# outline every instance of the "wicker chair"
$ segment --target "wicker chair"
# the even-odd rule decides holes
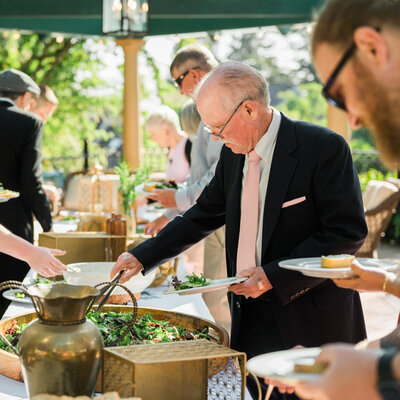
[[[368,230],[368,235],[363,245],[357,253],[357,257],[376,257],[377,253],[376,249],[386,228],[389,223],[392,216],[395,212],[400,199],[400,181],[392,179],[389,182],[396,186],[398,190],[393,192],[381,202],[370,209],[365,209],[365,214]]]

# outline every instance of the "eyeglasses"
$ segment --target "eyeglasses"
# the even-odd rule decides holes
[[[204,125],[205,129],[209,131],[210,134],[219,138],[222,138],[222,133],[226,127],[233,117],[240,107],[247,99],[243,99],[235,109],[227,121],[218,133],[216,133],[212,132],[212,130],[210,126],[206,125]]]
[[[357,47],[354,41],[344,54],[342,58],[339,62],[329,78],[322,89],[322,93],[325,98],[328,102],[334,106],[339,108],[347,112],[347,109],[343,99],[338,98],[333,96],[334,95],[329,94],[329,90],[330,90],[337,76],[343,68],[346,63],[353,54]],[[382,31],[380,27],[371,27],[378,32]]]
[[[173,79],[173,84],[174,84],[176,88],[180,89],[182,85],[183,81],[186,76],[192,69],[196,69],[200,67],[198,66],[197,66],[189,69],[182,74],[177,78],[174,81]]]
[[[329,93],[329,89],[330,90],[336,78],[346,63],[353,54],[357,47],[354,41],[351,46],[344,54],[329,78],[322,89],[322,93],[325,98],[328,102],[334,106],[339,108],[347,112],[346,106],[342,98],[335,97]]]

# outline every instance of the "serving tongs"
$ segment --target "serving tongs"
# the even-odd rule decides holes
[[[103,306],[107,301],[114,290],[118,285],[119,287],[119,281],[125,271],[126,270],[121,270],[109,283],[108,285],[101,289],[99,294],[95,299],[93,303],[94,304],[95,304],[99,301],[101,302],[98,304],[96,312],[99,312]],[[101,301],[100,300],[103,296],[103,298]]]
[[[4,334],[0,331],[0,336],[1,338],[14,353],[19,357],[20,355],[19,351],[12,345]]]

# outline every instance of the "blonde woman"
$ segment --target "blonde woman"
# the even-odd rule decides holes
[[[189,174],[190,168],[190,155],[191,143],[180,127],[179,118],[176,112],[168,106],[164,105],[158,108],[155,112],[151,113],[147,120],[145,125],[152,138],[160,147],[169,149],[167,167],[165,172],[167,180],[173,180],[178,183],[184,182]]]

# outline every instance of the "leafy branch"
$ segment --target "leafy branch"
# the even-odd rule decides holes
[[[131,172],[130,167],[127,161],[121,160],[118,166],[114,167],[114,172],[119,175],[120,179],[120,185],[118,190],[120,194],[125,214],[129,214],[130,208],[134,203],[136,195],[136,186],[144,182],[149,178],[150,168],[146,167],[139,169],[135,172]]]

